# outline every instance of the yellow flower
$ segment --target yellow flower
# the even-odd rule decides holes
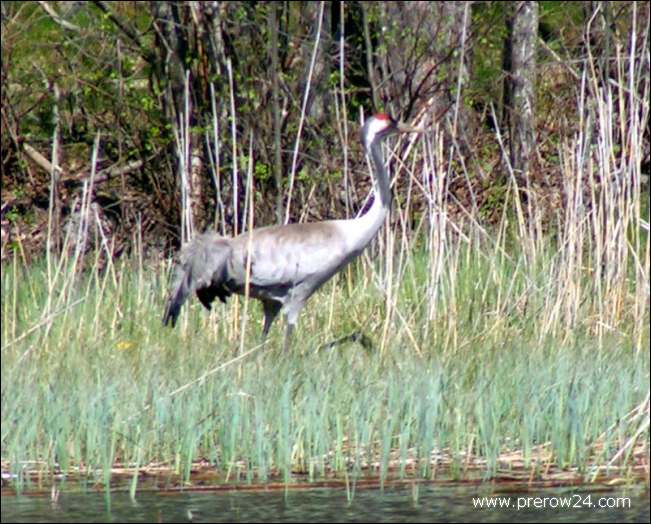
[[[134,343],[129,341],[124,341],[124,340],[117,343],[116,348],[120,351],[125,351],[130,349],[134,347]]]

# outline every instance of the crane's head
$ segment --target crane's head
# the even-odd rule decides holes
[[[360,138],[367,152],[375,141],[379,141],[392,134],[408,132],[421,132],[424,130],[416,128],[395,120],[385,113],[379,113],[367,119],[360,132]]]

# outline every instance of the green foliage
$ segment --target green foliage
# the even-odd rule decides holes
[[[269,181],[272,175],[272,171],[270,166],[264,163],[260,162],[256,162],[255,167],[255,176],[256,180],[263,182]]]
[[[503,44],[506,36],[505,17],[505,9],[503,4],[499,2],[479,3],[472,12],[473,23],[478,29],[473,48],[473,78],[468,87],[466,95],[471,105],[489,106],[492,102],[495,106],[500,104],[503,76]]]
[[[455,460],[465,464],[469,453],[486,464],[485,476],[498,475],[500,454],[522,451],[526,461],[544,443],[558,467],[579,467],[587,477],[608,459],[637,427],[619,424],[648,392],[649,352],[636,350],[625,323],[599,344],[589,332],[591,312],[587,308],[571,336],[542,335],[541,307],[550,299],[536,290],[546,287],[555,252],[546,252],[532,265],[523,264],[523,253],[513,249],[508,257],[480,249],[463,254],[451,252],[448,264],[456,264],[435,294],[430,287],[431,255],[418,248],[406,259],[403,279],[393,282],[395,306],[387,305],[382,292],[366,280],[365,273],[377,271],[358,263],[350,282],[345,275],[315,296],[301,320],[291,352],[279,356],[283,340],[276,326],[266,347],[242,361],[230,362],[238,356],[241,336],[246,350],[258,345],[261,314],[252,304],[241,333],[241,304],[218,305],[210,316],[197,303],[188,307],[175,330],[161,328],[160,318],[167,273],[162,267],[145,268],[129,261],[104,273],[75,278],[65,294],[50,293],[45,263],[27,269],[12,264],[2,269],[2,458],[16,471],[37,458],[46,470],[72,473],[78,466],[107,483],[113,463],[131,464],[168,463],[189,481],[193,461],[208,459],[226,479],[247,478],[291,480],[292,472],[303,471],[315,480],[333,472],[362,476],[369,461],[377,462],[384,477],[395,466],[405,476],[407,459],[420,460],[414,474],[428,478],[436,473],[429,468],[433,451],[451,459],[450,474],[463,478],[465,468],[454,469]],[[323,350],[323,343],[361,328],[372,342],[367,350],[355,342]],[[600,440],[616,425],[619,437]],[[602,453],[592,451],[595,441],[604,444]]]

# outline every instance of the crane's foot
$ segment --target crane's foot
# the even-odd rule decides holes
[[[332,349],[337,346],[342,344],[349,343],[359,343],[364,349],[366,351],[370,353],[373,348],[373,342],[369,336],[360,331],[358,331],[340,338],[334,340],[319,347],[318,350],[327,350]]]

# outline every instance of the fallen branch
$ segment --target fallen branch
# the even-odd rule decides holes
[[[90,174],[90,170],[86,169],[74,174],[63,175],[63,169],[59,166],[55,166],[43,155],[31,145],[24,143],[23,148],[26,155],[38,166],[42,168],[45,172],[50,173],[55,169],[57,173],[61,175],[60,182],[69,185],[72,183],[82,183]],[[118,166],[114,165],[97,172],[95,176],[94,182],[99,183],[103,182],[113,177],[120,176],[140,169],[143,165],[143,160],[136,160],[122,166]]]
[[[125,165],[117,167],[115,165],[97,172],[94,179],[94,183],[100,183],[108,180],[113,177],[120,176],[140,169],[143,165],[143,160],[135,160]],[[64,184],[69,185],[75,183],[82,183],[90,174],[90,170],[84,170],[72,175],[64,176],[61,180]]]
[[[50,174],[55,168],[57,173],[62,173],[63,171],[60,166],[54,167],[50,161],[34,148],[30,145],[24,142],[23,148],[27,156],[33,161],[40,167]]]

